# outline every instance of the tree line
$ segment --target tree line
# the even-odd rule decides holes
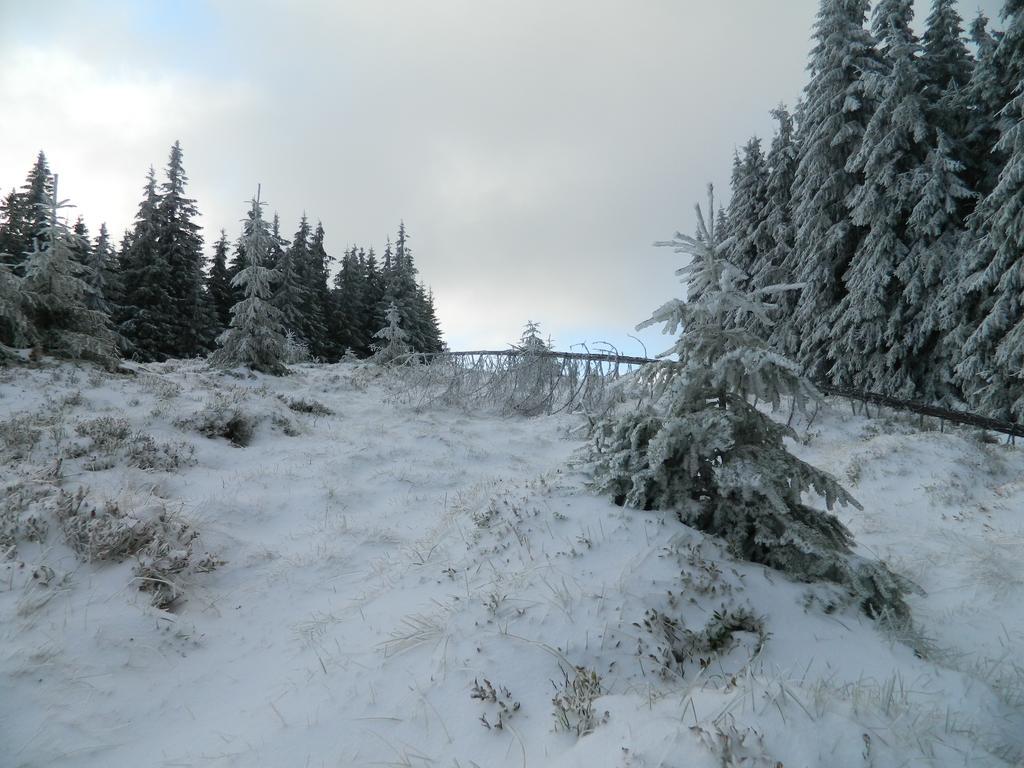
[[[258,219],[262,227],[262,204],[251,207],[243,221],[241,236],[233,243],[222,229],[207,260],[196,201],[188,196],[181,144],[172,146],[163,182],[151,167],[133,224],[115,244],[104,223],[94,239],[80,216],[70,228],[58,213],[67,206],[56,199],[55,179],[41,151],[23,186],[10,192],[0,203],[0,343],[9,349],[33,344],[48,353],[101,358],[124,356],[144,361],[203,356],[219,349],[232,322],[233,309],[246,300],[246,284],[238,278],[250,264],[246,248]],[[404,222],[400,224],[394,246],[389,238],[380,261],[373,248],[353,247],[346,251],[334,276],[321,222],[314,227],[304,213],[292,238],[283,238],[277,214],[267,228],[266,252],[259,267],[266,270],[260,294],[273,309],[274,327],[292,348],[315,359],[334,361],[345,355],[371,355],[373,335],[383,327],[389,306],[395,305],[412,351],[437,352],[443,345],[432,293],[420,282]],[[60,342],[51,330],[70,323],[69,316],[84,310],[91,311],[93,338],[81,335],[73,345],[66,333]]]
[[[810,377],[829,384],[975,410],[999,418],[1021,418],[1024,405],[1024,0],[1005,0],[1000,31],[979,13],[966,34],[954,0],[933,0],[922,37],[914,32],[912,0],[880,0],[870,14],[870,0],[821,0],[807,82],[794,114],[782,106],[772,112],[778,127],[767,151],[755,136],[734,157],[729,205],[718,213],[729,260],[749,276],[754,290],[785,283],[799,288],[777,294],[774,321],[747,320],[775,350],[796,360]]]

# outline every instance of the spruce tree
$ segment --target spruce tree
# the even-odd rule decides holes
[[[793,263],[795,232],[793,213],[792,191],[799,159],[799,153],[794,134],[795,128],[792,114],[781,104],[771,113],[778,124],[767,158],[768,174],[766,185],[766,213],[763,224],[764,236],[770,248],[761,255],[751,270],[751,286],[757,289],[779,284],[792,284],[799,265]],[[775,325],[767,332],[772,347],[789,356],[796,356],[800,340],[793,329],[792,317],[798,295],[798,291],[789,291],[777,296],[778,311]]]
[[[27,254],[34,250],[36,241],[48,226],[48,202],[53,196],[53,178],[44,153],[40,151],[35,162],[19,192],[12,191],[3,203],[3,221],[0,227],[0,253],[5,263],[11,266],[17,275],[21,273]]]
[[[35,342],[36,335],[26,310],[26,304],[20,279],[9,266],[0,263],[0,362],[17,356],[17,349],[29,346]]]
[[[232,307],[230,326],[217,340],[220,347],[210,358],[211,364],[220,367],[232,367],[244,365],[254,370],[274,375],[288,373],[284,363],[286,341],[281,312],[271,304],[272,284],[276,276],[273,271],[264,265],[273,247],[272,235],[262,217],[263,204],[258,190],[246,219],[243,243],[246,265],[232,280],[233,285],[242,290],[244,298]]]
[[[847,200],[862,179],[858,173],[847,169],[847,161],[858,152],[865,128],[874,110],[874,99],[868,90],[869,76],[882,70],[870,35],[864,27],[870,0],[821,0],[815,30],[816,42],[809,66],[810,76],[798,114],[800,157],[793,189],[794,220],[796,231],[794,262],[799,268],[794,277],[804,285],[792,315],[793,332],[800,341],[797,359],[812,377],[822,377],[827,371],[827,350],[831,328],[830,313],[843,297],[842,276],[846,271],[864,233],[851,222]]]
[[[928,156],[909,181],[909,186],[916,191],[916,204],[907,223],[909,253],[897,269],[896,278],[902,289],[888,323],[888,338],[902,342],[892,344],[892,350],[900,350],[900,358],[892,357],[888,362],[895,378],[894,390],[933,403],[958,405],[958,392],[953,379],[953,367],[965,339],[956,322],[955,302],[959,279],[960,255],[965,241],[960,210],[975,197],[962,180],[963,164],[956,159],[953,144],[939,129]]]
[[[801,406],[818,395],[794,363],[768,349],[765,342],[731,318],[755,315],[758,323],[769,324],[773,307],[747,288],[748,277],[728,261],[716,227],[698,210],[698,235],[694,238],[679,234],[666,245],[691,258],[677,273],[688,283],[687,295],[700,299],[668,302],[640,327],[663,322],[668,333],[683,329],[672,349],[663,354],[677,357],[644,367],[640,377],[652,393],[654,405],[602,422],[593,441],[595,486],[625,506],[672,511],[683,523],[724,539],[735,556],[776,568],[802,580],[829,580],[846,586],[868,615],[905,619],[908,612],[902,596],[904,583],[883,565],[859,558],[852,553],[852,535],[836,517],[803,503],[803,495],[813,488],[830,510],[837,504],[858,504],[835,479],[789,453],[783,441],[794,433],[753,405],[752,399],[778,406],[784,397]]]
[[[299,247],[291,247],[284,249],[271,248],[270,260],[274,265],[275,278],[271,303],[279,311],[285,332],[308,346],[310,341],[306,334],[306,320],[304,312],[309,305],[308,289],[303,272],[308,260],[305,248],[300,243]],[[275,243],[278,239],[271,230],[271,242]]]
[[[956,372],[964,392],[974,407],[996,418],[1024,418],[1024,379],[1020,376],[1024,366],[1024,310],[1021,297],[1024,290],[1024,129],[1024,93],[1013,100],[1006,111],[1017,115],[1017,122],[1003,133],[997,148],[1009,158],[992,193],[980,203],[973,220],[975,241],[969,251],[968,275],[959,302],[961,316],[979,318],[965,344]]]
[[[214,247],[214,254],[213,261],[207,281],[207,293],[213,306],[218,326],[218,334],[227,328],[230,322],[233,299],[231,280],[227,265],[227,256],[229,245],[226,232],[222,229],[218,240]]]
[[[24,252],[23,242],[21,233],[24,228],[21,199],[16,190],[12,189],[0,203],[0,265],[7,265],[13,268],[21,260],[15,258],[15,254],[20,254]]]
[[[401,326],[402,319],[400,309],[392,302],[385,313],[386,325],[374,334],[374,338],[379,340],[372,344],[373,356],[373,361],[383,365],[390,365],[408,362],[410,359],[409,355],[413,351],[409,343],[409,337],[407,333]]]
[[[861,179],[848,198],[852,224],[864,233],[843,276],[844,296],[830,314],[829,377],[836,384],[892,394],[913,395],[913,371],[907,371],[908,351],[906,336],[897,328],[890,334],[889,320],[903,289],[896,275],[904,273],[910,247],[906,226],[916,202],[916,191],[909,183],[926,157],[930,136],[918,60],[919,44],[911,29],[912,0],[882,0],[874,11],[874,31],[883,46],[883,57],[888,74],[866,73],[863,91],[877,93],[878,105],[867,126],[857,152],[851,156],[846,167]]]
[[[300,324],[298,334],[308,346],[312,355],[321,359],[325,357],[323,353],[326,333],[325,292],[327,276],[327,266],[322,257],[313,253],[311,241],[312,230],[304,212],[289,249],[289,258],[292,262],[301,294],[299,308]]]
[[[89,258],[86,265],[89,269],[87,281],[90,287],[89,308],[98,310],[108,315],[113,316],[113,299],[117,292],[116,284],[117,280],[114,271],[114,257],[113,250],[110,244],[109,235],[105,222],[100,227],[98,235],[89,252]]]
[[[33,250],[27,254],[24,264],[24,277],[20,285],[35,343],[45,354],[75,359],[90,359],[111,368],[117,364],[116,338],[110,327],[107,314],[87,306],[91,291],[86,279],[90,269],[74,259],[74,250],[81,247],[76,236],[59,217],[58,212],[70,205],[56,199],[57,180],[55,176],[50,179],[49,189],[55,195],[48,200],[48,214],[45,209],[34,217],[35,221],[43,220],[45,224],[33,241]]]
[[[166,180],[163,184],[156,211],[157,255],[162,264],[166,265],[170,278],[163,288],[167,293],[171,312],[168,319],[170,335],[160,350],[163,356],[188,357],[207,351],[213,340],[213,316],[204,291],[204,267],[203,242],[199,226],[194,221],[199,216],[195,201],[186,196],[185,189],[188,180],[183,167],[183,155],[180,143],[176,141],[170,151]]]
[[[742,155],[734,169],[732,195],[728,210],[728,218],[731,240],[730,261],[745,272],[751,273],[763,254],[770,250],[770,244],[766,237],[767,233],[763,225],[766,214],[768,170],[766,159],[762,151],[760,138],[752,137],[744,147]]]
[[[932,100],[940,98],[943,93],[962,91],[969,83],[973,68],[971,57],[965,42],[962,18],[958,12],[956,0],[932,0],[931,11],[926,21],[926,29],[922,38],[923,55],[921,61],[922,76],[927,85],[926,95]]]
[[[316,331],[311,341],[311,352],[315,357],[325,360],[337,359],[340,353],[332,343],[329,331],[332,308],[329,280],[330,265],[334,258],[327,253],[325,246],[325,232],[322,222],[318,221],[310,242],[310,286],[311,292],[310,296],[313,306],[312,321],[316,323]]]
[[[122,249],[122,270],[124,289],[124,300],[116,315],[120,334],[124,337],[132,355],[143,361],[163,360],[167,357],[172,343],[171,336],[175,331],[175,308],[167,288],[172,280],[171,269],[159,244],[160,220],[158,209],[160,202],[154,168],[150,167],[142,201],[137,212],[134,226]]]

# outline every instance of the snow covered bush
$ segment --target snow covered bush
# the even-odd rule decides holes
[[[783,439],[796,436],[790,428],[773,420],[755,406],[758,401],[778,407],[785,396],[799,409],[819,395],[793,362],[768,349],[766,343],[748,330],[751,319],[770,326],[772,305],[763,297],[788,289],[779,285],[748,292],[746,275],[721,256],[729,245],[720,241],[714,221],[706,221],[698,205],[698,237],[680,235],[666,244],[693,258],[677,272],[687,283],[688,302],[673,299],[639,327],[664,322],[668,333],[683,329],[674,346],[658,362],[645,368],[639,376],[652,395],[650,405],[597,424],[593,435],[592,450],[595,486],[622,504],[639,508],[673,510],[682,522],[724,539],[734,555],[775,568],[802,580],[827,580],[846,585],[868,615],[906,619],[909,611],[902,597],[907,584],[883,565],[853,555],[851,534],[835,516],[802,503],[803,493],[812,490],[823,498],[829,511],[837,504],[860,506],[834,478],[791,455]],[[709,211],[713,211],[713,196],[709,193]]]
[[[209,438],[223,437],[238,447],[244,447],[250,443],[255,432],[256,419],[242,411],[238,404],[224,396],[217,396],[215,400],[190,416],[179,418],[175,423],[179,428],[193,430]]]
[[[59,491],[53,506],[64,533],[66,543],[82,558],[89,562],[121,562],[134,557],[137,561],[133,571],[141,591],[152,593],[152,604],[165,609],[170,607],[184,595],[182,580],[187,573],[205,573],[213,570],[225,562],[208,553],[196,554],[194,544],[200,533],[177,514],[160,505],[139,509],[125,510],[116,502],[106,502],[101,507],[91,503],[86,488],[80,488],[74,493]]]

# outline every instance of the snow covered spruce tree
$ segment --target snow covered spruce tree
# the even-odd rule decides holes
[[[408,361],[412,349],[409,343],[409,334],[400,326],[401,320],[401,313],[393,301],[385,312],[386,325],[375,333],[374,338],[381,340],[372,344],[371,348],[373,352],[372,360],[378,364],[389,365]]]
[[[723,257],[728,248],[698,207],[698,237],[679,235],[664,244],[693,259],[678,271],[695,301],[669,301],[639,328],[663,322],[669,334],[684,329],[672,349],[661,356],[676,355],[678,360],[664,359],[643,369],[640,380],[652,390],[652,405],[602,422],[595,431],[592,447],[595,486],[622,504],[644,509],[672,510],[683,523],[724,539],[734,555],[784,571],[799,580],[829,580],[847,587],[868,616],[906,619],[909,611],[903,599],[904,582],[883,565],[853,555],[851,534],[835,516],[804,504],[801,496],[813,488],[830,510],[837,504],[860,506],[833,478],[790,454],[783,441],[794,432],[759,410],[751,400],[779,406],[784,397],[792,398],[796,408],[819,396],[794,363],[772,351],[746,327],[744,319],[751,316],[768,325],[773,307],[764,297],[789,288],[783,285],[757,291],[744,290],[748,277]]]
[[[915,372],[908,369],[908,339],[899,326],[891,330],[889,320],[904,288],[898,279],[910,250],[906,224],[916,203],[917,191],[909,182],[926,158],[930,135],[920,67],[920,45],[911,28],[913,13],[911,0],[882,0],[874,10],[874,34],[881,44],[886,73],[868,72],[863,75],[863,91],[875,97],[879,104],[868,122],[859,146],[845,166],[860,179],[847,198],[853,225],[863,233],[842,280],[845,295],[830,313],[829,378],[836,384],[889,394],[914,396]]]
[[[813,378],[823,377],[828,367],[826,357],[831,327],[830,312],[844,295],[841,280],[864,233],[850,222],[848,199],[859,181],[858,175],[847,169],[847,160],[856,154],[868,122],[874,110],[874,98],[866,91],[869,73],[883,71],[873,41],[865,26],[870,0],[821,0],[815,30],[816,43],[809,66],[810,76],[798,113],[800,156],[793,188],[793,217],[796,234],[793,261],[797,268],[793,276],[804,285],[791,317],[783,320],[793,325],[790,334],[799,339],[798,361]]]
[[[49,200],[48,220],[34,241],[33,249],[26,256],[20,290],[32,331],[32,340],[43,353],[74,359],[89,359],[109,367],[117,365],[116,337],[109,325],[109,317],[104,312],[88,307],[92,291],[88,282],[89,268],[75,260],[76,237],[58,215],[59,210],[69,206],[65,201],[57,202],[57,178],[54,174],[52,184],[53,196]]]
[[[275,272],[264,265],[272,247],[272,237],[262,216],[262,203],[258,192],[252,201],[249,216],[245,220],[240,249],[245,255],[245,265],[232,279],[232,285],[241,291],[243,298],[231,308],[231,325],[217,340],[220,347],[210,358],[211,364],[221,367],[247,366],[254,370],[275,375],[288,373],[285,365],[286,343],[280,310],[271,304],[271,286]]]

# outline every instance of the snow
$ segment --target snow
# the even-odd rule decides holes
[[[179,512],[201,533],[195,548],[228,561],[215,571],[182,576],[187,597],[169,610],[156,609],[131,575],[133,563],[84,563],[66,546],[45,494],[30,507],[51,520],[43,542],[21,541],[0,568],[0,764],[16,766],[538,766],[1013,765],[1024,757],[1024,522],[1024,456],[1011,446],[987,444],[968,431],[923,431],[914,419],[856,415],[840,400],[800,424],[794,453],[839,477],[865,508],[840,512],[865,555],[884,558],[925,590],[910,599],[917,626],[901,640],[843,604],[830,586],[798,584],[764,568],[732,560],[716,543],[661,513],[623,509],[588,492],[577,460],[585,421],[567,414],[530,419],[417,404],[399,372],[352,364],[296,366],[288,377],[210,372],[201,362],[138,365],[132,377],[56,364],[0,371],[0,480],[40,489],[88,487],[91,500],[117,499],[122,509],[161,506]],[[118,459],[111,468],[88,471],[89,454],[72,459],[76,423],[116,415],[163,444],[193,446],[195,462],[170,471],[142,470]],[[747,607],[764,621],[767,638],[737,631],[732,648],[665,668],[656,661],[658,638],[641,626],[651,608],[698,632],[722,607]],[[592,733],[556,728],[553,700],[579,668],[597,673],[603,695],[593,702]],[[253,438],[244,448],[195,432],[195,412],[235,408],[257,422]],[[325,405],[331,414],[303,413],[288,406],[301,400]],[[56,573],[48,586],[31,577],[44,563]],[[495,689],[495,701],[471,695],[486,680]],[[34,428],[38,444],[11,452]],[[58,455],[64,455],[58,482],[47,478]]]

